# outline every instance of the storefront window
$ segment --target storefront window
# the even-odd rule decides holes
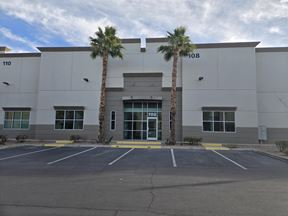
[[[56,110],[55,129],[60,130],[76,130],[83,129],[83,125],[84,111],[82,110]]]
[[[235,132],[235,112],[217,111],[204,111],[203,114],[203,131],[208,132]]]
[[[156,115],[158,126],[158,134],[157,139],[161,141],[162,133],[162,121],[161,123],[162,106],[161,102],[150,102],[136,101],[134,102],[124,102],[124,139],[146,140],[147,138],[147,119],[149,115],[147,114],[152,113],[155,117]]]
[[[4,128],[7,129],[27,129],[29,128],[29,124],[30,112],[26,111],[7,111],[6,113],[5,111],[4,124]]]

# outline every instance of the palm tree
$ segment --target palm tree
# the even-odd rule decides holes
[[[99,56],[102,57],[102,73],[101,92],[99,110],[99,130],[98,141],[104,144],[105,140],[105,94],[107,74],[108,58],[110,56],[113,58],[118,57],[122,59],[123,55],[121,51],[123,48],[121,41],[116,35],[116,29],[110,26],[106,26],[104,31],[99,27],[97,32],[95,32],[95,37],[89,37],[90,41],[91,49],[92,47],[91,57],[94,59]]]
[[[186,28],[181,26],[181,27],[176,28],[173,33],[169,32],[167,32],[168,45],[162,45],[158,48],[158,52],[160,52],[164,54],[164,58],[167,62],[168,61],[173,57],[172,79],[172,85],[170,97],[170,112],[171,124],[169,142],[170,145],[175,145],[176,143],[175,131],[176,115],[176,90],[177,70],[178,58],[184,56],[188,56],[196,47],[192,43],[189,37],[185,35],[186,29]]]

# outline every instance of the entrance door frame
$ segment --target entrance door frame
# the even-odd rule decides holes
[[[147,140],[154,141],[158,140],[158,117],[147,117]],[[156,127],[156,137],[149,137],[149,120],[155,120],[156,122],[155,129]]]

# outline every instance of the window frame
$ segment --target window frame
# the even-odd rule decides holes
[[[68,108],[66,109],[55,109],[54,124],[54,130],[59,131],[80,131],[84,130],[84,110],[74,109]],[[62,111],[64,112],[64,116],[63,119],[58,119],[56,118],[57,114],[58,111]],[[68,112],[69,111],[73,111],[73,119],[66,119],[66,112]],[[83,118],[81,119],[76,119],[76,111],[80,111],[83,112]],[[63,128],[56,128],[56,121],[64,121]],[[72,129],[66,128],[66,121],[72,121],[73,123],[73,127]],[[82,128],[75,128],[75,122],[77,122],[78,121],[83,121]]]
[[[127,101],[123,101],[123,110],[124,114],[123,129],[123,139],[126,140],[147,140],[147,120],[148,114],[149,112],[153,112],[157,113],[157,116],[158,122],[157,129],[159,126],[160,123],[161,125],[161,130],[158,129],[158,134],[157,133],[158,140],[162,140],[162,136],[163,126],[161,122],[162,122],[162,101],[146,100],[133,100],[129,101],[125,100]],[[141,122],[141,129],[139,130],[135,130],[133,129],[134,125],[134,123],[138,123],[136,122]],[[134,113],[139,113],[140,109],[141,111],[141,120],[139,120],[135,119],[135,117]],[[135,139],[134,135],[134,131],[135,133],[140,132],[141,132],[141,138],[139,139]],[[131,119],[126,121],[125,116],[126,113],[132,113],[131,115]],[[129,124],[129,122],[132,123],[132,128],[126,130],[125,128],[125,124]],[[139,105],[141,103],[142,108],[136,107],[134,105],[135,103]],[[126,134],[130,133],[131,139],[130,138],[126,138]],[[144,124],[146,124],[146,128],[144,131]],[[156,104],[158,105],[153,105]]]
[[[110,113],[110,131],[115,131],[116,129],[116,111],[112,110]],[[114,130],[112,127],[112,122],[114,122]],[[114,119],[112,119],[112,113],[114,113]]]
[[[205,133],[226,133],[230,134],[237,133],[236,121],[236,117],[235,116],[236,112],[233,110],[202,110],[202,132]],[[223,124],[223,131],[215,131],[214,127],[214,123],[217,122],[219,123],[222,122]],[[218,120],[215,121],[214,116],[215,111],[216,112],[218,112],[222,113],[223,119],[222,121]],[[234,115],[234,121],[226,121],[225,113],[233,113]],[[204,129],[204,122],[208,122],[212,123],[212,130],[207,131],[205,130]],[[226,123],[234,123],[234,131],[226,131]],[[212,120],[204,120],[204,112],[208,112],[212,113]]]
[[[31,111],[29,110],[5,110],[4,113],[3,130],[30,130],[30,125]],[[30,115],[29,116],[28,120],[24,120],[27,121],[28,121],[28,127],[26,128],[21,128],[21,126],[23,121],[22,117],[24,112],[26,112]],[[13,127],[14,119],[14,113],[17,113],[15,112],[20,112],[20,118],[16,121],[20,121],[19,122],[20,127],[19,128],[15,128]],[[8,119],[4,118],[6,117],[6,113],[12,113],[11,127],[5,127],[5,123]]]

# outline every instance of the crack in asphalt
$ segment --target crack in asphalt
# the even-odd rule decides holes
[[[154,168],[151,174],[150,179],[150,188],[151,200],[147,208],[147,212],[150,212],[151,208],[156,197],[156,194],[154,192],[154,188],[155,188],[153,180],[156,170],[156,166],[154,166]]]
[[[203,182],[195,183],[185,184],[167,185],[159,186],[155,187],[154,185],[153,190],[158,190],[175,188],[192,187],[210,186],[217,185],[227,184],[231,184],[239,182],[241,182],[242,181],[234,180],[226,180],[224,181]],[[151,190],[151,187],[145,187],[141,188],[138,188],[137,191],[147,190]]]

